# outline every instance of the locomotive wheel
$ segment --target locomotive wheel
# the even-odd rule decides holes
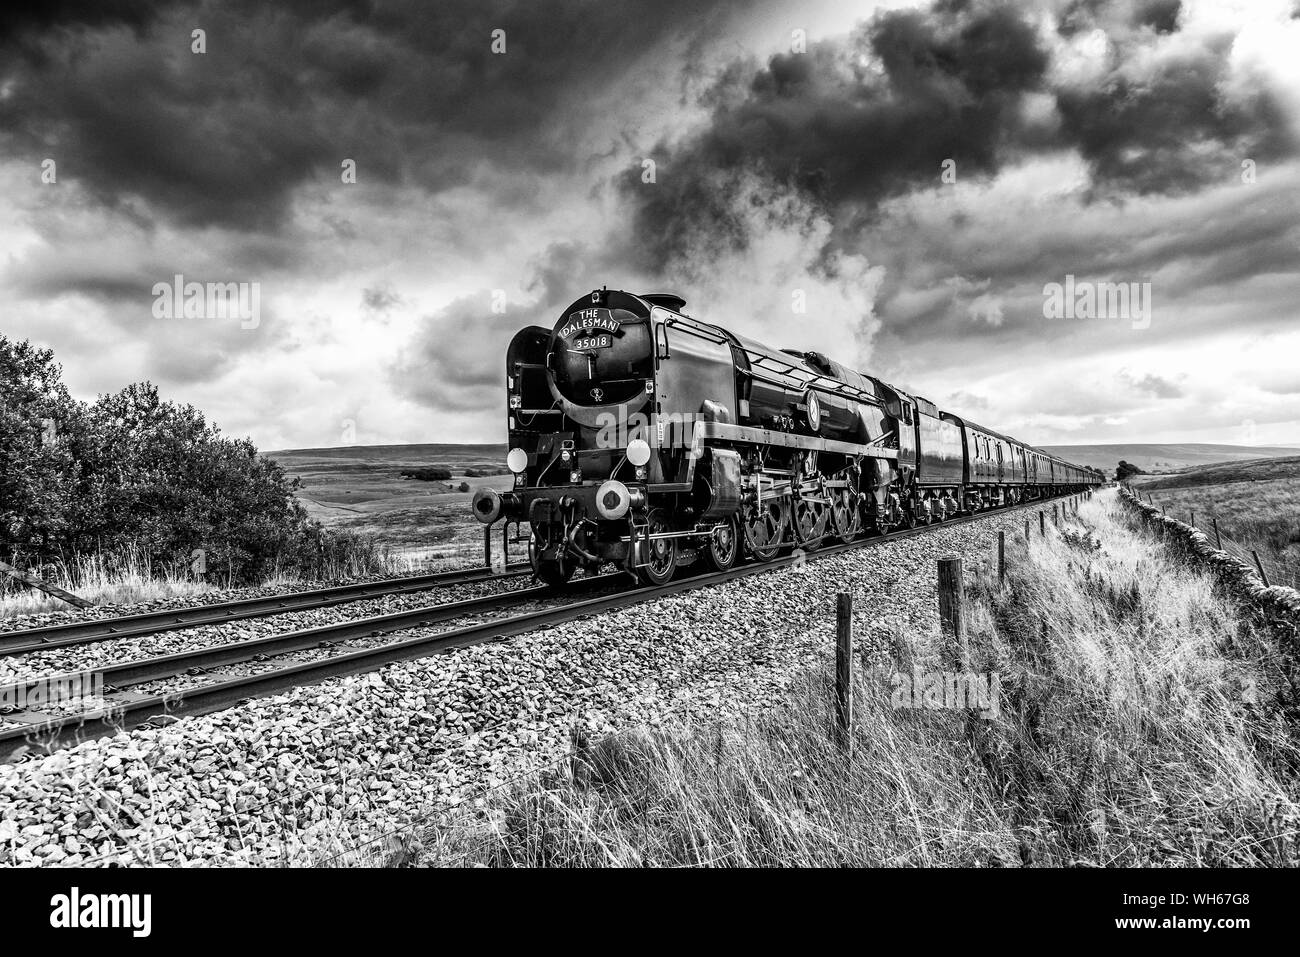
[[[835,494],[831,510],[831,520],[836,536],[843,542],[851,542],[863,532],[863,523],[858,494],[851,489],[842,489]]]
[[[827,534],[830,521],[829,509],[823,504],[800,499],[796,501],[792,526],[793,537],[796,545],[810,551],[820,548]]]
[[[770,498],[764,501],[746,507],[743,518],[743,529],[745,544],[754,558],[760,561],[770,561],[776,557],[782,545],[787,526],[788,512],[785,501]]]
[[[717,571],[726,571],[735,565],[740,553],[740,538],[737,519],[733,518],[716,529],[711,536],[707,553],[708,560]]]
[[[919,527],[926,527],[934,524],[936,519],[932,501],[922,499],[918,502],[918,514],[916,524]],[[925,508],[924,505],[929,505],[929,508]]]
[[[644,566],[637,568],[637,572],[644,583],[651,585],[663,585],[671,579],[677,567],[678,553],[678,539],[656,539],[644,544],[644,555],[646,562]],[[648,516],[648,530],[652,533],[672,531],[662,511],[656,509]]]
[[[529,547],[529,559],[536,577],[544,583],[554,587],[562,586],[570,579],[575,569],[574,563],[563,557],[559,559],[541,559],[535,535],[530,536]]]

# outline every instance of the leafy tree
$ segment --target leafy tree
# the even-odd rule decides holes
[[[431,466],[427,467],[402,470],[401,476],[423,481],[445,481],[451,479],[452,473],[450,468],[442,466]]]
[[[61,381],[61,370],[50,351],[0,336],[0,555],[38,561],[70,557],[72,553],[138,548],[173,568],[190,565],[197,549],[207,570],[239,580],[256,580],[277,561],[298,564],[322,557],[332,546],[324,531],[310,523],[293,493],[299,484],[286,478],[280,466],[259,456],[251,441],[226,437],[195,408],[162,400],[152,383],[136,383],[87,405],[72,398]]]
[[[202,550],[204,560],[257,576],[306,529],[306,514],[293,495],[298,481],[288,481],[278,465],[260,457],[250,440],[226,438],[195,407],[163,401],[152,383],[140,383],[98,399],[90,409],[91,430],[101,444],[100,458],[114,473],[107,487],[100,529],[89,529],[103,541],[119,544],[142,542],[171,562],[187,560],[193,551]]]
[[[86,449],[86,419],[84,407],[70,396],[61,381],[61,369],[50,350],[33,347],[28,341],[15,342],[0,334],[0,550],[10,554],[19,546],[42,552],[57,552],[79,515],[79,502],[89,486],[81,459]]]
[[[1116,480],[1122,482],[1134,475],[1146,474],[1144,470],[1123,460],[1120,460],[1116,472]]]

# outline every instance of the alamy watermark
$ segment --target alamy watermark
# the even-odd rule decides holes
[[[49,708],[74,708],[80,710],[100,708],[104,706],[104,682],[102,672],[90,672],[25,680],[11,684],[0,686],[0,713],[11,711],[37,711]]]
[[[159,282],[154,284],[151,291],[154,297],[152,313],[155,318],[164,319],[184,318],[203,319],[239,319],[241,328],[254,329],[260,325],[260,282],[186,282],[182,274],[176,274],[171,282]]]
[[[1133,329],[1140,330],[1150,327],[1152,312],[1151,282],[1138,283],[1077,281],[1073,274],[1067,274],[1064,283],[1051,282],[1043,286],[1043,317],[1047,319],[1114,319],[1131,320]]]
[[[897,672],[889,676],[889,683],[892,689],[891,705],[894,709],[969,710],[976,711],[985,720],[996,720],[1000,715],[1001,684],[999,673],[951,672],[926,671],[918,667],[909,672]]]
[[[628,413],[628,406],[620,404],[617,412],[602,412],[597,417],[596,447],[602,449],[624,449],[632,439],[640,438],[654,449],[680,448],[688,450],[688,458],[698,457],[703,452],[703,443],[695,441],[706,420],[701,414],[689,413]]]
[[[50,899],[51,914],[49,919],[50,927],[58,929],[101,928],[129,929],[135,938],[149,938],[151,931],[151,893],[84,893],[74,885],[67,894],[54,894]]]

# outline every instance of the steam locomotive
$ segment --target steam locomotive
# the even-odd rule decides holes
[[[747,554],[757,561],[772,561],[785,546],[812,551],[829,542],[930,523],[991,507],[1080,491],[1105,482],[1102,472],[1069,463],[814,352],[776,350],[685,314],[682,297],[599,289],[565,308],[553,328],[529,325],[514,336],[505,356],[512,491],[479,488],[471,503],[480,522],[529,521],[529,557],[538,579],[560,585],[579,567],[591,570],[613,561],[647,584],[664,584],[678,568],[698,562],[726,571]]]

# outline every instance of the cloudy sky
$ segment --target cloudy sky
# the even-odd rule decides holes
[[[702,2],[698,0],[416,0],[150,3],[69,0],[0,7],[0,332],[53,347],[73,393],[88,398],[143,378],[263,448],[504,439],[503,348],[517,327],[553,323],[560,308],[596,286],[680,293],[693,314],[778,346],[817,349],[1037,444],[1177,440],[1300,445],[1300,8],[1291,0],[1086,0],[991,3]],[[154,286],[179,274],[187,281],[258,283],[259,319],[158,317]],[[1045,285],[1122,281],[1150,291],[1150,320],[1045,317]]]

